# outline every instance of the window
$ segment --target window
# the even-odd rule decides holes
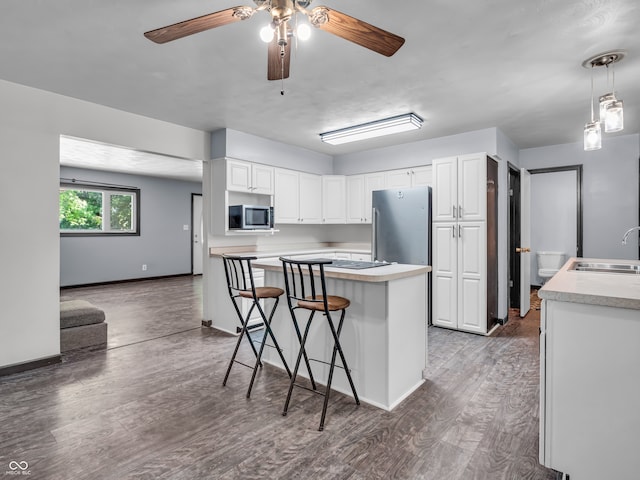
[[[139,204],[140,190],[135,188],[82,184],[73,182],[73,183],[60,183],[59,206],[59,224],[61,234],[71,236],[104,235],[139,235]]]

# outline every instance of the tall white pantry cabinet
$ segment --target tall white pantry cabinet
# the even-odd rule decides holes
[[[433,178],[434,184],[432,210],[432,284],[432,323],[437,326],[486,335],[495,322],[497,313],[497,256],[493,253],[496,240],[496,215],[495,192],[497,180],[497,162],[481,153],[433,160]]]

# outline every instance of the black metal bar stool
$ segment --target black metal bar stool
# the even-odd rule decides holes
[[[233,364],[237,363],[253,369],[251,380],[246,395],[249,399],[255,379],[258,367],[262,367],[261,358],[265,345],[276,349],[282,361],[287,373],[291,378],[291,372],[274,335],[271,329],[271,322],[279,301],[279,297],[285,292],[281,288],[264,286],[259,288],[255,286],[251,262],[258,257],[252,256],[222,255],[229,294],[242,326],[232,357],[230,361],[222,385],[226,385]],[[265,330],[257,351],[248,329],[248,322],[255,307],[263,320]],[[248,339],[256,359],[255,365],[250,366],[235,359],[244,335]],[[243,298],[252,299],[252,305],[244,318],[237,302]],[[276,299],[268,318],[260,303],[260,299]],[[267,337],[271,338],[273,345],[266,344]]]
[[[346,373],[356,404],[361,405],[339,340],[345,316],[346,308],[350,305],[350,301],[343,297],[327,295],[324,266],[332,263],[332,260],[296,260],[279,257],[283,264],[286,291],[288,304],[296,332],[300,340],[300,347],[290,384],[282,416],[286,416],[291,398],[294,385],[310,390],[304,386],[296,383],[297,374],[302,358],[304,358],[312,386],[312,391],[325,397],[320,421],[319,430],[323,431],[337,354],[339,354],[343,369]],[[306,351],[305,346],[311,323],[316,312],[321,312],[325,316],[333,338],[334,345],[326,387],[324,392],[318,391],[312,373]],[[311,311],[301,337],[295,312],[300,309]],[[341,311],[337,329],[329,313],[335,311]],[[318,278],[320,285],[318,289],[316,285]],[[327,363],[319,360],[313,359],[322,363]]]

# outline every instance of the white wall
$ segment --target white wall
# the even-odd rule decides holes
[[[0,200],[5,212],[0,228],[1,247],[0,252],[0,367],[23,363],[59,354],[59,249],[58,212],[59,168],[59,138],[61,134],[181,157],[199,159],[209,158],[210,134],[198,131],[0,80],[0,104],[3,110],[0,119]]]
[[[191,193],[202,193],[202,183],[155,177],[64,167],[60,167],[61,177],[74,178],[80,183],[87,181],[130,186],[140,189],[140,234],[133,236],[65,236],[60,238],[60,285],[67,286],[191,273],[191,230],[184,230],[184,225],[191,225]],[[147,270],[142,272],[142,264],[147,265]]]
[[[604,137],[602,149],[585,153],[582,143],[567,144],[520,150],[520,163],[523,168],[531,169],[583,164],[583,256],[595,258],[626,259],[638,259],[638,239],[636,235],[626,246],[621,245],[622,236],[629,227],[638,225],[639,167],[640,147],[639,134]]]
[[[497,154],[497,144],[496,127],[486,129],[392,146],[348,154],[334,156],[334,174],[349,175],[432,164],[434,159],[480,152],[485,152],[492,156]]]

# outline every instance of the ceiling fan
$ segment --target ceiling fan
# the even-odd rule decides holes
[[[293,28],[289,24],[296,13],[302,13],[307,17],[311,25],[388,57],[393,55],[405,42],[403,38],[333,9],[323,6],[316,7],[311,10],[306,9],[313,0],[253,0],[257,7],[245,6],[238,6],[198,17],[146,32],[144,36],[150,40],[160,44],[214,28],[250,18],[255,12],[264,10],[270,13],[272,20],[266,33],[273,35],[272,39],[266,38],[269,42],[268,55],[268,70],[267,79],[272,80],[281,80],[289,77],[289,72],[291,45],[290,38],[294,36]]]

